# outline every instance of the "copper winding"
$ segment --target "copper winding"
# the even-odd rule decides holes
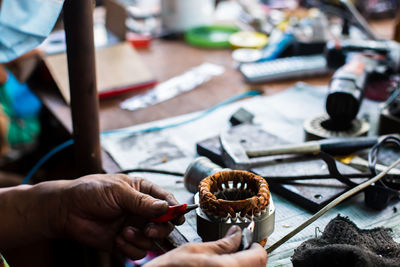
[[[234,219],[239,212],[241,217],[257,215],[266,210],[269,204],[270,192],[267,183],[264,178],[246,171],[231,170],[233,171],[222,171],[214,174],[202,180],[199,185],[199,189],[200,205],[201,209],[205,211],[221,218],[225,218],[229,215]],[[224,192],[224,190],[236,190],[249,192],[252,196],[248,198],[240,200],[233,200],[217,199],[216,194],[220,192]]]

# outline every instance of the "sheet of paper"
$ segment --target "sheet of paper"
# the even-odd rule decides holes
[[[196,142],[218,134],[229,127],[229,118],[239,107],[243,107],[256,115],[254,122],[260,124],[267,131],[291,142],[302,142],[304,137],[302,125],[304,120],[312,116],[319,115],[324,112],[325,99],[327,91],[326,87],[313,87],[301,83],[292,88],[271,96],[261,97],[255,97],[226,106],[197,121],[177,127],[155,132],[137,135],[127,134],[102,136],[102,142],[103,146],[123,169],[139,168],[146,168],[184,172],[189,163],[196,157],[195,144]],[[350,218],[361,228],[371,228],[381,226],[392,228],[395,240],[400,241],[400,206],[397,202],[382,211],[375,211],[368,208],[363,204],[363,193],[336,207],[269,255],[268,266],[291,266],[290,258],[294,249],[304,241],[315,236],[316,232],[322,231],[327,223],[339,213]],[[272,194],[276,209],[275,230],[267,242],[268,247],[304,221],[313,215],[276,194]],[[175,194],[180,202],[191,203],[193,195],[186,190],[182,182],[182,177],[144,173],[134,173],[138,175],[144,176]],[[201,240],[196,232],[196,214],[192,212],[186,216],[187,222],[178,228],[190,242],[200,242]],[[376,127],[378,104],[369,100],[363,102],[360,116],[367,117],[372,120],[371,124]],[[189,114],[183,116],[133,127],[127,130],[135,130],[142,129],[152,126],[160,126],[190,118],[197,114]],[[395,206],[399,211],[395,211]]]
[[[96,49],[96,73],[98,93],[132,87],[155,80],[154,76],[145,65],[136,51],[129,43],[125,42],[113,45]],[[46,55],[43,59],[58,87],[60,92],[67,104],[70,104],[70,96],[68,72],[67,58],[66,53],[58,53],[60,54]]]
[[[180,75],[174,77],[157,85],[149,91],[143,94],[134,96],[124,101],[120,104],[121,108],[133,111],[142,108],[165,101],[185,92],[187,92],[210,80],[212,77],[220,75],[224,72],[224,67],[210,63],[204,63],[191,69]]]

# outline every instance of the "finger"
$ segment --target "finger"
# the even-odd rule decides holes
[[[148,223],[149,223],[149,218],[143,217],[145,216],[135,215],[128,215],[125,220],[124,225],[125,226],[130,226],[139,229],[143,230]]]
[[[246,266],[265,267],[266,265],[268,256],[266,251],[262,246],[257,243],[253,243],[249,249],[247,250],[242,251],[229,255],[237,262],[243,263],[239,266]]]
[[[131,213],[140,215],[149,218],[154,218],[160,216],[164,214],[168,211],[168,203],[163,200],[157,199],[147,194],[142,193],[138,191],[133,188],[127,186],[122,191],[120,196],[121,202],[122,207]]]
[[[119,236],[116,240],[117,248],[124,254],[128,257],[134,260],[136,260],[141,259],[145,257],[147,253],[147,251],[142,249],[137,248],[134,246],[126,242],[123,238]]]
[[[176,218],[172,220],[171,219],[171,223],[173,223],[175,225],[182,225],[185,221],[185,216],[180,216]]]
[[[172,223],[149,223],[145,228],[144,232],[147,237],[155,239],[161,239],[167,237],[172,231],[174,227]]]
[[[139,230],[132,227],[125,227],[122,232],[122,236],[125,240],[126,242],[135,247],[141,249],[146,250],[150,250],[155,248],[155,246],[152,239],[149,238],[144,235],[144,233]]]
[[[136,178],[133,182],[136,189],[141,192],[153,196],[153,197],[167,201],[170,206],[179,205],[179,203],[174,196],[174,195],[162,188],[162,187],[158,186],[143,178]],[[173,224],[178,225],[182,225],[185,221],[185,220],[184,216],[179,216],[179,217],[171,221]]]
[[[147,180],[142,178],[137,178],[135,181],[135,185],[137,190],[143,193],[148,194],[156,198],[161,199],[167,201],[170,206],[178,205],[179,203],[174,196],[174,195],[166,190],[159,186],[154,184]]]
[[[241,240],[241,230],[239,226],[233,225],[228,231],[225,237],[216,241],[212,242],[207,242],[199,244],[196,244],[196,251],[201,252],[199,253],[216,254],[224,254],[233,253],[237,251],[239,247]]]

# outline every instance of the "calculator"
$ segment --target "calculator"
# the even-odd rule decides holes
[[[296,56],[283,58],[262,62],[245,63],[239,66],[239,70],[244,76],[247,82],[252,83],[259,83],[280,80],[309,77],[312,76],[318,76],[327,74],[331,72],[327,66],[326,56],[320,54],[318,55]]]

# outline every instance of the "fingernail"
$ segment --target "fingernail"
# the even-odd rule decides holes
[[[151,227],[147,228],[147,235],[150,237],[156,237],[157,235],[157,231],[154,227]]]
[[[226,237],[232,236],[235,235],[240,232],[241,228],[239,226],[235,225],[234,225],[230,227],[227,232],[225,236]]]
[[[134,238],[134,234],[135,235],[133,230],[130,228],[126,228],[125,233],[126,237],[130,239]]]
[[[153,235],[151,234],[155,234],[156,230],[155,225],[154,223],[150,223],[148,224],[147,225],[145,231],[146,235],[150,237]]]
[[[185,217],[183,216],[181,217],[180,217],[177,223],[178,225],[182,225],[185,221]]]
[[[162,200],[158,200],[154,202],[153,203],[153,207],[157,209],[166,208],[168,207],[168,203],[166,201]]]

